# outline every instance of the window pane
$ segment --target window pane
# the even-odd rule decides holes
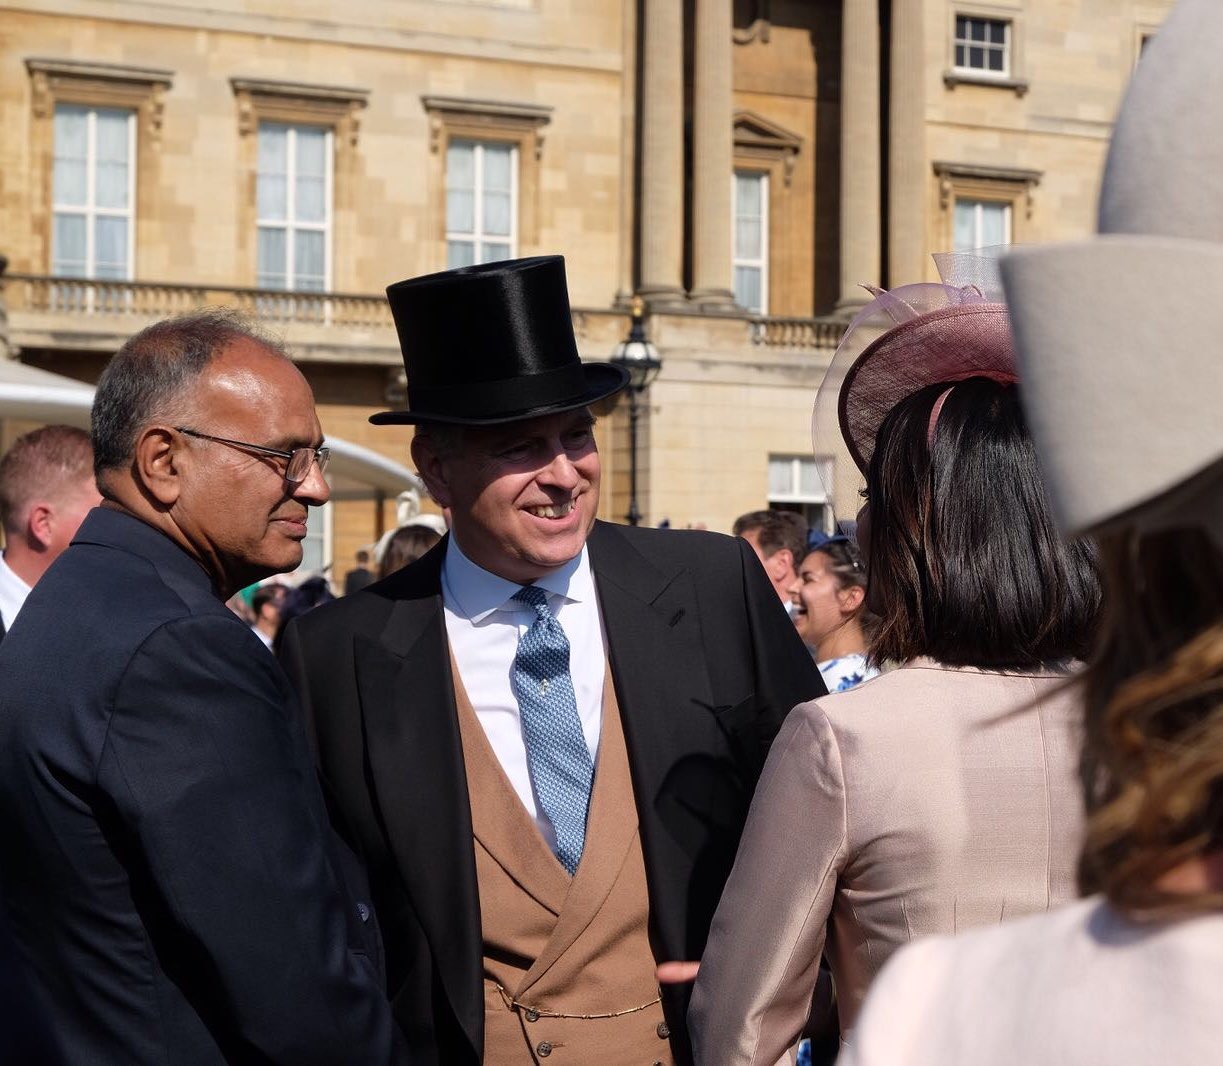
[[[448,146],[447,155],[446,183],[448,189],[474,189],[474,145],[467,142],[453,142]]]
[[[321,290],[324,284],[325,270],[325,240],[323,232],[296,230],[294,236],[295,251],[294,278],[294,287],[314,291]]]
[[[955,26],[956,26],[955,33],[957,39],[966,39],[968,31],[968,18],[961,16],[957,16]]]
[[[745,308],[752,311],[761,312],[761,271],[755,267],[735,266],[734,271],[734,286],[736,302]]]
[[[769,489],[768,496],[773,497],[793,496],[792,475],[792,460],[784,458],[769,457]]]
[[[1007,26],[1006,22],[994,20],[989,23],[989,30],[988,39],[993,42],[1000,45],[1005,43]]]
[[[801,495],[808,498],[822,496],[824,492],[824,486],[815,459],[800,459],[799,464],[799,490]]]
[[[483,201],[484,212],[483,227],[485,234],[509,236],[511,230],[511,198],[509,192],[486,192]]]
[[[1008,243],[1008,221],[1009,209],[1007,205],[999,203],[984,203],[982,207],[981,246],[989,247]]]
[[[969,21],[971,39],[975,41],[984,41],[986,38],[986,24],[985,20],[973,19]]]
[[[326,222],[325,185],[324,177],[303,176],[299,174],[296,180],[295,220],[309,222]]]
[[[984,50],[982,47],[974,46],[969,48],[969,66],[974,69],[983,69],[985,64],[984,55]]]
[[[259,128],[257,180],[257,211],[259,219],[282,220],[286,218],[287,202],[287,127],[261,124]]]
[[[128,222],[126,218],[98,217],[95,221],[95,271],[97,277],[126,277],[127,268]]]
[[[474,194],[471,190],[451,189],[447,193],[447,230],[456,233],[474,233]]]
[[[958,67],[965,67],[967,64],[967,46],[963,44],[957,44],[955,51],[955,65]]]
[[[126,163],[99,162],[96,169],[95,200],[97,207],[116,209],[125,209],[128,205],[128,191],[129,177]]]
[[[736,215],[746,215],[759,216],[761,212],[761,197],[762,175],[752,175],[736,174],[735,184],[736,188],[735,207]]]
[[[511,189],[511,170],[512,148],[506,145],[484,145],[484,185],[487,190],[502,191],[508,193]]]
[[[958,200],[955,205],[954,220],[953,250],[958,251],[972,250],[976,247],[975,232],[976,201],[964,200]]]
[[[71,205],[85,205],[87,192],[87,155],[88,121],[86,109],[59,105],[55,110],[54,127],[54,150],[53,195],[56,203]]]
[[[96,152],[99,162],[121,163],[126,166],[129,155],[129,120],[130,112],[118,110],[100,109],[96,113]]]
[[[510,247],[508,244],[496,243],[482,243],[480,250],[480,255],[479,262],[486,263],[500,261],[510,258]]]
[[[750,218],[745,219],[741,218],[736,220],[735,227],[735,254],[737,258],[759,259],[762,253],[761,238],[761,220]]]
[[[284,288],[286,284],[286,252],[287,244],[285,231],[279,228],[259,227],[257,237],[257,269],[259,287]]]
[[[449,241],[447,245],[447,269],[475,265],[475,247],[472,242],[462,241]]]
[[[991,50],[988,54],[988,68],[993,71],[1000,72],[1004,70],[1003,61],[1003,54],[1001,50]]]
[[[317,127],[295,127],[296,153],[296,169],[298,175],[322,179],[326,172],[326,154],[327,130]]]
[[[67,215],[57,213],[54,218],[53,231],[53,273],[60,276],[73,277],[84,277],[86,273],[86,218],[82,215]]]

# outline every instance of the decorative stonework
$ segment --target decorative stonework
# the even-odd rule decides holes
[[[764,164],[763,168],[771,169],[779,164],[782,168],[784,182],[787,187],[791,186],[796,159],[802,148],[804,139],[752,111],[740,110],[733,113],[734,142],[736,162],[754,160]]]
[[[351,150],[357,148],[360,126],[360,111],[368,105],[369,90],[262,79],[235,77],[230,79],[238,108],[238,130],[244,137],[256,133],[259,121],[270,121],[331,126],[335,131],[337,142],[343,141]]]
[[[544,138],[542,128],[551,121],[553,107],[530,104],[427,95],[420,97],[429,117],[430,151],[437,154],[447,133],[454,137],[454,130],[462,130],[461,135],[481,139],[513,140],[520,143],[520,149],[528,142],[534,159],[538,162],[542,157]]]
[[[31,80],[31,100],[34,119],[50,121],[57,102],[132,109],[139,112],[142,130],[158,147],[163,124],[165,92],[171,87],[173,74],[167,70],[103,63],[32,57],[25,61]]]
[[[1024,203],[1024,218],[1031,220],[1034,208],[1034,190],[1043,177],[1043,172],[1027,169],[936,161],[933,168],[939,182],[939,207],[945,212],[949,211],[957,197],[979,197],[1014,203],[1022,199]]]

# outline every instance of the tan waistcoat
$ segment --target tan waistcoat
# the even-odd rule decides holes
[[[483,938],[483,968],[485,983],[485,1063],[491,1066],[606,1064],[613,1066],[669,1066],[673,1063],[654,973],[655,962],[648,939],[648,897],[637,815],[619,710],[609,672],[604,687],[602,728],[583,855],[572,879],[545,842],[499,764],[465,692],[455,666],[456,700],[470,797]]]

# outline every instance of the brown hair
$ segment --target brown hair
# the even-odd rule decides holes
[[[1131,532],[1101,537],[1109,600],[1099,645],[1085,677],[1085,728],[1081,770],[1089,816],[1079,871],[1080,887],[1086,892],[1103,892],[1116,907],[1130,914],[1165,915],[1223,908],[1223,892],[1187,894],[1160,887],[1159,879],[1180,864],[1223,847],[1223,555],[1202,530],[1171,530],[1140,537]]]
[[[743,515],[736,519],[732,529],[732,535],[740,537],[753,532],[757,533],[757,540],[764,558],[769,558],[781,549],[790,549],[795,568],[807,551],[808,531],[806,521],[797,513],[779,510],[760,510]]]
[[[384,578],[417,560],[440,541],[441,537],[437,532],[427,527],[409,525],[397,529],[386,545],[378,572],[378,579]]]
[[[18,437],[0,462],[0,524],[8,534],[18,534],[30,505],[38,500],[57,501],[76,493],[90,480],[93,470],[93,455],[89,434],[80,429],[64,425],[49,425]]]
[[[882,423],[868,473],[868,605],[879,618],[869,653],[872,661],[903,661],[928,655],[947,665],[1023,670],[1087,656],[1101,599],[1095,547],[1089,541],[1064,542],[1054,525],[1015,386],[974,377],[953,386],[933,384],[898,402]],[[931,411],[944,392],[946,397],[931,438]]]

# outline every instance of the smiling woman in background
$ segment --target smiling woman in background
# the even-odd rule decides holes
[[[847,536],[821,538],[806,554],[797,568],[798,578],[788,589],[793,604],[792,617],[799,635],[811,649],[829,693],[843,691],[877,675],[879,670],[868,664],[865,625],[868,614],[865,608],[866,573],[856,547]]]

